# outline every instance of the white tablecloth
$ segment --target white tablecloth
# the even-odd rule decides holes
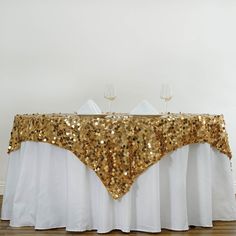
[[[120,199],[113,200],[95,173],[87,167],[71,152],[46,143],[23,142],[20,150],[13,152],[9,155],[9,164],[1,218],[5,220],[10,220],[10,225],[15,227],[22,226],[33,226],[37,229],[45,229],[63,227],[68,231],[74,231],[97,230],[97,232],[102,233],[117,229],[127,232],[134,230],[152,232],[160,232],[162,227],[173,230],[187,230],[190,225],[212,227],[212,220],[236,220],[236,205],[233,187],[232,175],[229,158],[206,144],[196,144],[185,146],[171,153],[145,171],[136,181],[129,192]]]

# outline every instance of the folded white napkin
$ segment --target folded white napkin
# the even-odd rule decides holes
[[[141,102],[133,108],[133,110],[129,113],[134,114],[140,115],[144,114],[146,115],[150,114],[148,115],[153,115],[158,114],[158,112],[153,105],[148,102],[147,100],[144,100]]]
[[[86,101],[86,103],[81,106],[78,111],[78,114],[100,114],[102,113],[100,108],[99,107],[93,100],[89,99],[90,100]]]

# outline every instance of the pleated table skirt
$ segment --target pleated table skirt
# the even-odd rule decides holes
[[[18,227],[23,226],[33,226],[37,229],[46,229],[64,227],[68,231],[78,231],[95,230],[99,233],[104,233],[116,229],[126,232],[133,231],[160,232],[162,228],[174,230],[188,230],[189,225],[212,227],[212,221],[217,220],[227,221],[236,219],[236,204],[229,158],[206,144],[194,144],[182,147],[166,156],[160,161],[149,168],[141,175],[137,179],[128,193],[118,200],[112,199],[104,186],[93,170],[84,165],[72,152],[46,143],[23,142],[20,150],[13,152],[9,155],[9,162],[1,219],[10,221],[10,226]]]

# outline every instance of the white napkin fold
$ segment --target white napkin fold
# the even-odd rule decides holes
[[[100,108],[99,107],[93,100],[90,99],[80,107],[78,111],[78,114],[100,114],[102,113]]]
[[[158,114],[158,112],[155,107],[146,100],[143,100],[143,101],[139,103],[139,104],[134,107],[130,113],[131,114],[135,114],[140,115],[144,114],[146,115],[150,114],[148,115],[153,115]]]

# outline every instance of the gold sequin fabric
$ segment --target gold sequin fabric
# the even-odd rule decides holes
[[[128,192],[131,186],[139,175],[150,166],[158,161],[167,154],[185,145],[206,142],[231,158],[231,153],[225,128],[224,119],[222,115],[202,115],[180,114],[156,115],[121,115],[117,114],[105,115],[88,115],[66,114],[48,114],[46,115],[35,114],[31,115],[16,115],[14,121],[9,147],[9,153],[20,148],[21,142],[28,141],[44,142],[55,145],[71,151],[86,165],[94,170],[113,198],[118,199]]]

